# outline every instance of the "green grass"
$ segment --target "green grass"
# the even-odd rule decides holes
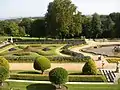
[[[19,44],[14,47],[16,50],[14,51],[9,51],[7,50],[11,47],[5,49],[1,51],[1,55],[6,55],[18,53],[23,51],[21,50],[23,50],[24,53],[24,47],[25,48],[28,46],[30,46],[30,48],[26,49],[26,53],[28,50],[28,52],[32,52],[36,53],[40,55],[47,56],[59,56],[57,52],[56,53],[56,49],[62,46],[63,45],[65,44],[28,44],[22,45],[24,44]],[[49,48],[51,50],[46,51],[42,50],[45,48]],[[22,49],[22,48],[23,48],[23,49]]]
[[[44,84],[34,83],[30,83],[22,82],[24,83],[20,82],[8,82],[9,87],[7,88],[13,88],[13,90],[55,90],[53,89],[54,87],[50,84]],[[75,85],[65,85],[67,86],[69,90],[120,90],[120,84],[107,85],[103,84],[105,85],[101,85],[99,84],[100,85],[90,84],[91,85],[85,84],[78,84],[80,85],[77,84]],[[1,89],[4,90],[9,90],[7,89]]]
[[[85,84],[87,85],[84,84],[82,85],[67,85],[69,89],[70,90],[120,90],[120,86],[115,84],[113,85],[94,85],[90,84],[90,85]]]
[[[120,63],[120,58],[113,58],[109,59],[105,59],[109,62],[107,63],[117,63],[119,61]]]

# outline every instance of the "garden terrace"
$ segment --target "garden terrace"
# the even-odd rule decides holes
[[[22,39],[24,40],[18,39],[20,40],[15,40],[13,41],[17,44],[32,44],[30,43],[36,44],[40,43],[41,44],[84,44],[85,42],[85,40],[77,39],[64,39],[66,40],[58,39],[49,39],[51,40],[47,39],[49,40],[43,39],[39,39],[35,40],[29,39]]]

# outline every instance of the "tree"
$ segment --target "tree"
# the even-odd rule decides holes
[[[49,69],[51,67],[51,63],[50,62],[46,57],[42,56],[41,57],[37,57],[35,61],[34,60],[34,65],[33,65],[35,70],[41,70],[43,75],[44,70]]]
[[[45,37],[46,33],[45,24],[45,19],[38,19],[34,21],[33,21],[31,25],[31,29],[30,36],[39,37]]]
[[[9,69],[9,63],[4,57],[0,56],[0,66],[2,66],[6,68],[8,71]]]
[[[120,13],[112,13],[109,15],[114,23],[114,27],[116,38],[119,38],[120,36]]]
[[[91,17],[85,16],[83,16],[82,31],[82,35],[86,37],[87,38],[91,38],[92,36],[91,21]]]
[[[112,21],[111,17],[107,16],[103,18],[105,19],[102,21],[102,26],[103,32],[102,36],[106,38],[114,38],[115,36],[115,32],[114,27],[115,23]]]
[[[94,14],[93,15],[91,23],[91,28],[92,34],[92,38],[96,38],[100,37],[102,33],[101,24],[100,16],[96,13]]]
[[[73,21],[71,23],[69,30],[69,34],[70,38],[75,36],[79,36],[82,31],[82,24],[83,20],[82,22],[82,17],[80,12],[78,12],[74,15],[73,16]]]
[[[49,79],[51,83],[52,81],[52,83],[60,86],[61,84],[65,84],[67,82],[68,78],[68,72],[64,69],[60,67],[56,68],[55,68],[49,72]]]
[[[95,62],[91,59],[90,59],[84,64],[86,65],[84,65],[82,70],[83,74],[88,75],[96,75],[98,73],[97,68]]]
[[[3,81],[7,79],[9,76],[9,70],[2,66],[0,66],[0,86],[2,86]]]
[[[50,35],[55,37],[64,38],[68,37],[72,35],[73,37],[76,33],[78,36],[81,32],[81,25],[79,25],[81,22],[81,15],[78,11],[77,13],[76,6],[69,0],[54,0],[53,2],[49,3],[48,9],[46,15],[47,31],[47,35]]]
[[[23,18],[21,22],[20,21],[19,26],[26,28],[25,29],[25,33],[29,35],[31,31],[31,26],[32,20],[29,18]]]
[[[25,36],[26,35],[25,30],[25,28],[23,27],[19,27],[19,36]]]
[[[19,25],[18,27],[17,23],[13,22],[7,22],[7,24],[5,28],[5,31],[4,32],[9,36],[19,36]]]

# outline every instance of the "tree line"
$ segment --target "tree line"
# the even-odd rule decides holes
[[[100,15],[96,13],[95,13],[92,15],[82,15],[82,13],[78,11],[76,6],[70,1],[72,0],[54,0],[54,1],[49,3],[47,11],[44,17],[42,18],[33,19],[29,18],[24,18],[21,20],[8,20],[0,21],[0,35],[3,36],[23,36],[38,37],[42,37],[61,38],[80,38],[80,36],[84,36],[87,38],[119,38],[120,36],[120,13],[111,13],[108,15]]]

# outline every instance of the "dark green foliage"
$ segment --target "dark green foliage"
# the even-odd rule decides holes
[[[69,82],[105,82],[106,81],[105,77],[104,77],[101,75],[69,75],[68,78],[69,78]],[[27,74],[11,74],[9,79],[22,80],[26,80],[39,81],[49,81],[49,77],[45,75],[35,74],[29,74],[25,73]]]
[[[0,82],[2,82],[8,78],[9,76],[9,70],[4,67],[5,66],[0,66]]]
[[[19,26],[25,29],[25,33],[29,35],[31,31],[31,26],[32,20],[29,18],[23,18],[21,22],[20,21]]]
[[[101,33],[102,35],[101,23],[100,16],[96,13],[94,14],[93,15],[91,22],[91,26],[92,38],[96,38],[100,37]]]
[[[59,68],[55,68],[49,72],[49,79],[51,83],[52,81],[52,83],[60,85],[61,84],[65,84],[67,82],[68,78],[68,73],[65,69],[58,67]]]
[[[98,72],[95,62],[91,59],[89,59],[85,64],[82,70],[83,74],[88,75],[97,75],[98,73]]]
[[[47,57],[42,56],[41,57],[37,57],[35,61],[34,60],[34,65],[33,65],[35,70],[41,70],[43,74],[44,70],[51,68],[49,67],[51,67],[51,63],[50,63],[49,59],[45,58]]]
[[[91,58],[89,56],[79,57],[80,56],[76,57],[78,56],[72,57],[65,57],[60,56],[56,57],[48,57],[50,61],[60,63],[64,62],[62,63],[69,62],[86,62]]]
[[[70,75],[69,78],[69,82],[105,82],[106,80],[106,79],[104,76],[100,75]]]
[[[8,71],[9,69],[9,63],[5,58],[0,56],[0,66],[2,66],[6,68]]]
[[[30,36],[35,37],[45,37],[46,35],[45,22],[45,20],[43,19],[38,19],[34,21],[33,21],[31,25],[31,29]]]

